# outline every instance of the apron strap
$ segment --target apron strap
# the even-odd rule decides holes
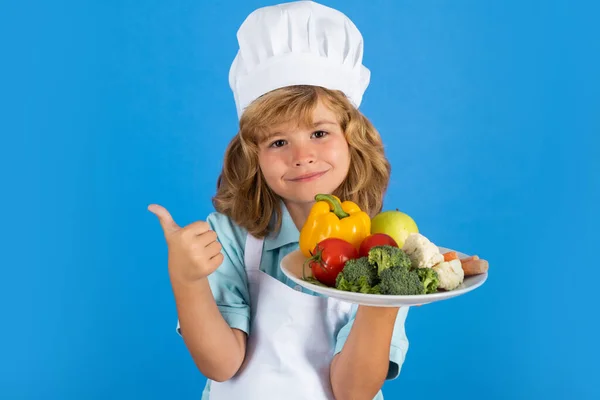
[[[246,271],[257,271],[259,270],[262,257],[262,254],[264,239],[259,239],[248,233],[246,239],[244,258],[245,265]]]

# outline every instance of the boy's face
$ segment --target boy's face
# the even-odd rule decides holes
[[[347,141],[334,113],[320,101],[313,112],[313,128],[303,128],[290,124],[281,125],[272,127],[266,140],[259,145],[259,164],[267,183],[274,192],[280,196],[289,204],[313,203],[316,194],[323,193],[330,194],[342,183],[348,173],[350,161],[350,155]]]

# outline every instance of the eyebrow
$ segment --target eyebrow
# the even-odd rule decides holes
[[[320,121],[316,121],[313,125],[313,127],[315,127],[323,125],[336,125],[336,123],[328,120],[318,120]]]
[[[259,144],[263,144],[270,141],[272,138],[281,134],[280,132],[273,132],[263,136],[260,141]]]

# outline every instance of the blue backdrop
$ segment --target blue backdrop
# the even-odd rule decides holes
[[[72,1],[4,2],[0,10],[0,160],[1,188],[0,397],[4,399],[198,399],[205,382],[175,332],[176,314],[167,272],[165,241],[156,217],[145,209],[154,201],[167,207],[181,226],[207,217],[226,145],[236,130],[237,118],[226,75],[236,50],[235,31],[249,12],[272,1]],[[490,278],[483,287],[463,297],[411,310],[407,324],[410,348],[399,379],[385,383],[384,392],[388,399],[600,399],[595,383],[598,355],[595,309],[598,275],[597,232],[600,197],[600,112],[598,2],[589,1],[434,1],[332,0],[323,2],[343,11],[355,21],[365,37],[365,62],[374,75],[361,108],[382,133],[394,169],[385,208],[399,208],[414,217],[423,233],[440,245],[478,254],[491,262]]]

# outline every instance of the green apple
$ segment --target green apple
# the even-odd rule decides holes
[[[389,235],[395,240],[400,248],[402,248],[405,241],[409,234],[419,232],[417,225],[413,219],[408,215],[398,210],[389,210],[380,213],[374,216],[371,221],[371,234],[382,233]]]

